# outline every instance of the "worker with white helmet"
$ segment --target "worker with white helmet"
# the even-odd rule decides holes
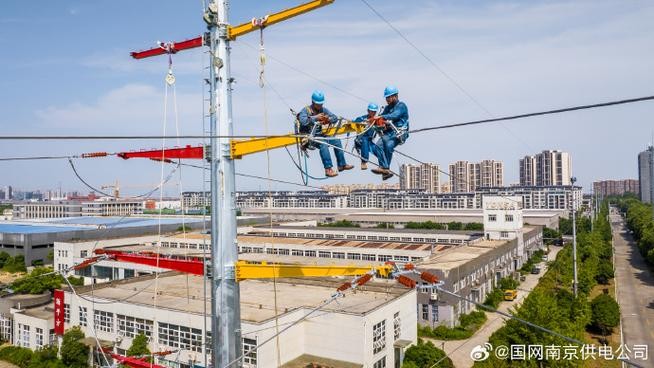
[[[387,104],[378,118],[375,125],[381,126],[382,136],[372,148],[372,152],[378,159],[380,168],[371,169],[373,173],[382,175],[382,179],[386,180],[394,175],[390,170],[390,166],[394,150],[396,146],[404,143],[408,137],[409,121],[408,109],[405,103],[399,100],[399,90],[394,86],[387,86],[384,91],[384,96],[386,100]]]
[[[297,117],[300,125],[300,133],[310,134],[312,131],[315,137],[325,137],[322,131],[321,126],[338,123],[339,118],[324,107],[325,97],[323,91],[315,90],[312,94],[311,98],[312,102],[311,105],[305,107],[299,112]],[[348,165],[345,159],[344,153],[340,139],[334,138],[324,138],[313,142],[319,149],[320,156],[325,170],[326,177],[334,177],[339,174],[334,170],[329,147],[333,146],[339,172],[352,169],[353,165]],[[322,124],[316,127],[315,124]]]
[[[356,149],[361,157],[361,170],[367,170],[367,163],[369,159],[369,154],[373,145],[373,140],[375,133],[373,126],[368,126],[365,131],[357,136],[354,141]],[[376,115],[379,109],[377,104],[370,102],[367,107],[367,114],[357,117],[352,121],[357,123],[370,122],[372,125],[372,120]]]

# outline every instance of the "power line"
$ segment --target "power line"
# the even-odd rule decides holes
[[[238,139],[261,138],[269,138],[292,137],[299,138],[308,137],[308,134],[284,134],[280,135],[217,135],[213,136],[193,135],[168,136],[156,135],[121,136],[113,135],[83,136],[31,136],[27,135],[21,136],[0,136],[0,140],[137,140],[170,139],[177,138],[181,139],[230,138]],[[465,126],[478,125],[510,120],[514,120],[546,115],[613,106],[654,100],[654,95],[648,96],[583,105],[579,105],[563,108],[501,117],[469,121],[428,127],[411,130],[408,133],[419,133],[427,131],[446,129]],[[43,156],[49,159],[75,157],[73,156]],[[18,157],[1,159],[0,161],[27,159],[25,158]]]
[[[238,176],[251,178],[286,184],[314,188],[312,189],[322,190],[322,188],[315,186],[288,181],[278,179],[274,179],[256,175],[243,173],[238,173],[238,172],[234,175]],[[186,166],[206,170],[208,170],[208,168],[202,166],[190,164],[179,164],[182,166]]]
[[[24,157],[10,157],[0,158],[0,161],[15,161],[34,160],[51,160],[62,159],[77,158],[77,156],[28,156]]]
[[[362,101],[367,103],[367,100],[348,91],[326,81],[315,76],[281,60],[268,54],[266,56],[271,59],[279,63],[296,72],[306,76],[323,84],[344,94]],[[258,47],[253,46],[245,42],[243,44],[253,49],[259,51]]]
[[[447,73],[417,46],[412,42],[397,28],[380,13],[366,0],[361,0],[366,6],[400,36],[403,40],[418,52],[421,56],[458,89],[472,102],[489,116],[494,118],[494,115],[452,77]],[[515,138],[532,151],[532,148],[523,140],[507,127],[503,124],[500,125]]]
[[[427,55],[416,45],[411,41],[397,28],[379,12],[366,0],[361,0],[372,12],[384,22],[409,45],[440,73],[454,85],[472,101],[476,105],[482,110],[489,115],[493,115],[489,111],[465,89],[457,82]]]
[[[456,182],[462,182],[468,186],[472,183],[466,180],[458,180],[460,179],[454,177],[449,173],[439,168],[437,170],[441,173],[451,178]],[[415,158],[396,149],[394,152],[400,155],[410,159],[424,165],[425,164],[429,164]],[[515,203],[522,205],[520,206],[524,205],[523,201],[522,200],[518,201],[511,198],[507,195],[503,195],[498,193],[497,195]]]
[[[605,107],[654,100],[654,96],[645,96],[636,98],[617,100],[600,103],[585,105],[580,105],[552,110],[548,110],[537,112],[493,118],[444,125],[428,127],[411,130],[410,133],[418,133],[426,131],[445,129],[464,126],[477,125],[503,121],[520,119],[538,116],[556,114],[567,112]]]
[[[201,139],[210,138],[225,139],[223,138],[232,139],[268,138],[293,137],[296,135],[282,134],[280,135],[197,135],[115,135],[90,135],[86,136],[78,135],[54,135],[50,136],[44,135],[40,136],[32,135],[0,136],[0,140],[146,140],[177,139]]]

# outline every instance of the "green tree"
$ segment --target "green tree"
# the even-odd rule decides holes
[[[411,361],[407,361],[405,360],[402,365],[401,368],[419,368],[415,363]]]
[[[449,230],[463,230],[463,224],[460,222],[451,222],[447,224],[448,231]]]
[[[600,294],[592,300],[591,304],[592,316],[591,322],[593,327],[605,335],[612,333],[612,329],[618,326],[620,321],[619,305],[609,294]]]
[[[40,294],[46,291],[51,291],[58,288],[65,282],[62,276],[57,273],[53,273],[53,268],[37,267],[30,273],[14,281],[11,287],[16,293],[31,294]]]
[[[609,280],[614,277],[614,270],[612,264],[609,262],[604,261],[599,263],[597,273],[595,277],[596,281],[600,284],[605,285],[609,284]]]
[[[3,270],[11,273],[26,272],[26,268],[24,260],[24,256],[19,254],[14,257],[9,257],[5,263],[3,267]]]
[[[0,360],[6,361],[16,365],[21,368],[28,368],[32,359],[34,354],[30,349],[21,347],[12,346],[8,346],[0,349]]]
[[[3,251],[1,252],[0,253],[0,268],[3,268],[6,263],[11,257],[7,252]]]
[[[66,366],[62,361],[58,359],[57,354],[57,346],[49,346],[36,351],[33,355],[28,368],[65,368]]]
[[[148,347],[148,338],[142,332],[134,338],[130,347],[127,351],[127,356],[149,356],[151,353]]]
[[[464,230],[475,231],[483,231],[484,229],[483,224],[481,223],[466,223],[464,227]]]
[[[87,368],[87,363],[89,348],[81,341],[85,338],[84,334],[78,326],[75,326],[64,333],[61,348],[61,359],[66,366],[72,368]]]
[[[376,228],[383,229],[394,229],[394,225],[389,223],[383,222],[382,223],[378,223],[376,226]]]
[[[409,222],[408,221],[404,228],[411,229],[421,229],[440,230],[445,229],[444,225],[440,223],[435,223],[431,221],[428,221],[424,222]]]
[[[431,342],[424,343],[420,338],[418,344],[410,347],[405,353],[405,364],[412,363],[419,368],[439,367],[446,368],[453,368],[454,366],[452,362],[446,355],[444,351],[435,347]],[[444,359],[438,365],[434,366],[435,363],[442,359]]]
[[[555,244],[556,240],[561,238],[561,233],[558,231],[544,226],[543,231],[543,236],[545,243],[546,244],[550,245]]]
[[[323,227],[338,227],[357,228],[361,226],[352,222],[348,220],[342,220],[331,223],[319,223],[318,226]]]

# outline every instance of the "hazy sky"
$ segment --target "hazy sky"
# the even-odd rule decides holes
[[[326,106],[339,115],[353,117],[363,114],[368,100],[383,104],[382,90],[386,84],[396,84],[409,108],[412,129],[483,118],[505,115],[654,94],[654,3],[650,1],[497,1],[404,1],[368,0],[446,73],[484,107],[483,110],[358,0],[338,0],[332,5],[286,23],[272,26],[265,30],[266,74],[272,88],[265,93],[258,86],[258,33],[245,36],[233,43],[232,71],[237,81],[234,93],[234,122],[236,134],[263,134],[266,110],[271,134],[287,133],[293,128],[289,105],[297,110],[309,103],[310,92],[318,87],[326,92]],[[205,54],[199,48],[172,56],[177,83],[178,129],[171,94],[165,109],[164,98],[165,57],[134,61],[128,52],[153,47],[156,41],[180,41],[203,33],[202,1],[78,1],[32,2],[4,0],[0,20],[2,115],[0,122],[1,135],[36,135],[161,134],[165,129],[168,134],[201,134]],[[637,177],[637,154],[652,137],[654,101],[637,104],[480,126],[415,134],[399,149],[422,160],[439,163],[444,170],[455,160],[497,159],[505,162],[505,183],[518,181],[518,158],[548,148],[571,152],[574,173],[584,187],[596,179]],[[120,180],[125,192],[139,193],[161,180],[161,165],[150,161],[109,158],[77,161],[78,169],[88,182],[98,186]],[[55,188],[87,190],[74,176],[66,160],[26,162],[1,162],[0,185],[11,185],[19,189]],[[1,141],[0,157],[75,154],[92,151],[119,151],[162,146],[162,141],[25,141],[17,142]],[[231,21],[236,24],[296,4],[301,0],[267,1],[231,1]],[[271,153],[272,177],[297,182],[301,178],[283,149]],[[238,172],[267,175],[266,154],[257,154],[236,162]],[[341,174],[331,183],[363,183],[380,181],[379,177],[361,170]],[[202,176],[196,169],[184,168],[181,174],[182,190],[202,189]],[[237,178],[239,190],[268,189],[266,181]],[[319,176],[323,170],[316,153],[311,158],[311,172]],[[179,175],[167,188],[168,195],[179,191]],[[302,189],[273,183],[272,189]],[[393,165],[412,162],[396,156]],[[164,129],[164,109],[168,112]]]

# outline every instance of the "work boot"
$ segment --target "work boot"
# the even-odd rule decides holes
[[[346,164],[346,165],[338,167],[339,172],[340,171],[344,171],[353,169],[354,166],[352,165]]]
[[[387,169],[385,173],[383,174],[382,175],[382,180],[384,180],[384,181],[394,176],[394,174]]]
[[[374,168],[370,171],[373,172],[375,174],[381,175],[385,173],[385,169],[381,168]]]
[[[326,170],[325,168],[325,176],[328,177],[333,177],[338,176],[338,173],[331,168],[327,168]]]
[[[363,161],[361,163],[361,170],[367,170],[367,162]]]

